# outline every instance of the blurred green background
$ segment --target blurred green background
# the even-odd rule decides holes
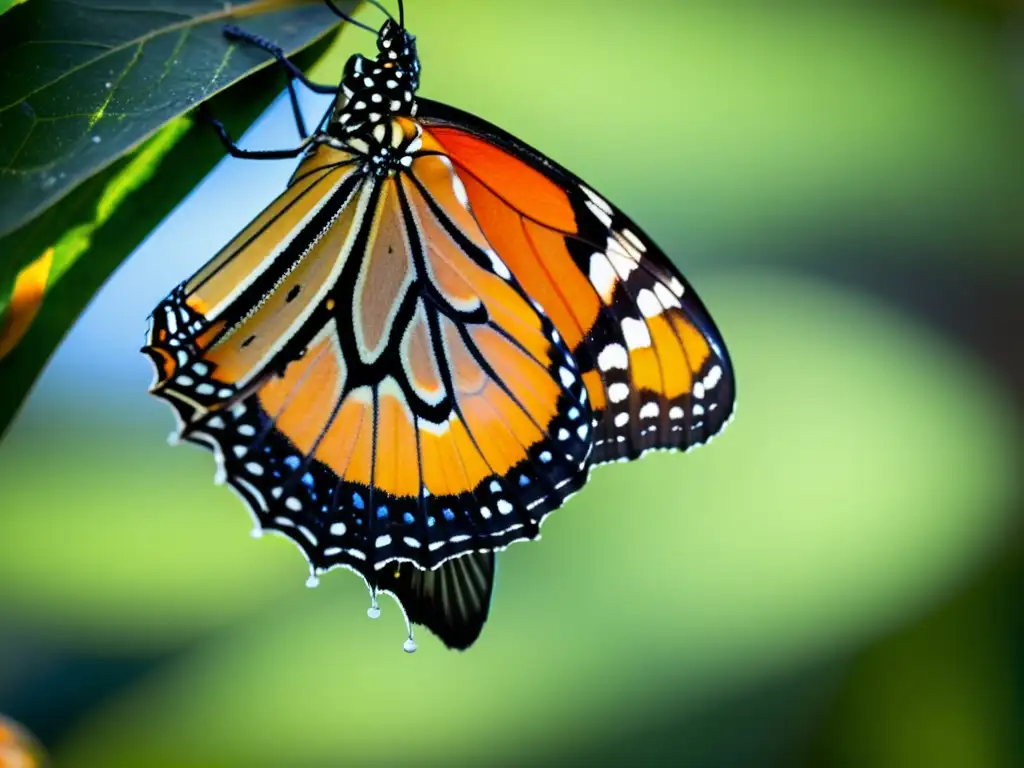
[[[469,653],[453,654],[421,630],[417,654],[403,654],[404,624],[391,602],[378,622],[366,620],[367,595],[358,579],[338,571],[308,591],[304,560],[283,539],[250,540],[248,515],[227,488],[213,486],[210,454],[166,445],[172,415],[144,392],[152,374],[138,350],[151,307],[278,193],[293,166],[225,160],[112,278],[55,356],[0,450],[0,711],[33,729],[63,766],[252,766],[602,764],[984,768],[1024,764],[1024,654],[1021,447],[1024,209],[1024,19],[1000,2],[783,3],[407,0],[424,67],[422,93],[493,120],[575,171],[634,217],[690,277],[720,325],[738,370],[739,407],[735,422],[709,448],[605,468],[545,526],[542,542],[517,545],[501,557],[491,620]],[[281,99],[245,139],[249,146],[287,146],[295,140]],[[374,49],[371,35],[348,28],[314,74],[333,81],[348,54]],[[380,13],[364,7],[358,17],[377,26]]]

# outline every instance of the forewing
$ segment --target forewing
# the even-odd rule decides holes
[[[499,129],[472,116],[437,103],[422,100],[419,116],[462,180],[471,209],[488,241],[530,296],[541,304],[577,360],[599,422],[594,463],[635,458],[650,449],[684,449],[707,442],[724,427],[733,412],[735,395],[733,369],[721,335],[695,291],[661,250],[619,210],[572,174]]]

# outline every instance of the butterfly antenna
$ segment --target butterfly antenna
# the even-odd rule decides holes
[[[369,26],[355,19],[338,8],[332,0],[324,0],[326,4],[335,14],[346,22],[370,32],[375,35],[377,34],[376,30]]]
[[[387,17],[393,21],[395,20],[392,14],[388,11],[386,7],[381,4],[378,0],[367,0],[370,4],[374,6],[384,13]]]
[[[400,27],[404,30],[405,29],[404,16],[404,7],[403,0],[398,0],[399,5],[400,19],[399,23]]]

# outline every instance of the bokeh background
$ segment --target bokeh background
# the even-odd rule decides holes
[[[502,555],[490,622],[468,654],[451,653],[421,630],[417,654],[403,654],[404,624],[393,603],[373,623],[361,582],[338,571],[309,591],[305,562],[283,538],[249,539],[249,516],[227,488],[212,486],[213,459],[200,449],[167,446],[171,412],[145,394],[152,375],[139,349],[150,309],[282,189],[293,163],[224,160],[114,275],[61,346],[0,448],[0,711],[35,731],[61,766],[249,766],[615,764],[981,768],[1024,765],[1024,645],[1021,454],[1024,202],[1024,26],[1010,2],[764,3],[579,0],[407,0],[407,15],[424,59],[423,93],[487,117],[564,163],[631,214],[686,272],[716,317],[736,361],[738,418],[709,448],[605,468],[545,526],[543,542],[517,545]],[[295,141],[286,102],[279,100],[244,138],[253,147],[289,146]],[[319,80],[335,80],[346,55],[374,49],[371,35],[348,28],[316,69]],[[323,100],[307,96],[308,115],[322,111]],[[379,13],[364,7],[358,17],[376,26]]]

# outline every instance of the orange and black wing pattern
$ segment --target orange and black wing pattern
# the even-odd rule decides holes
[[[315,574],[340,565],[358,572],[372,588],[415,595],[433,587],[394,578],[389,570],[406,561],[421,569],[436,569],[457,556],[499,550],[518,540],[536,538],[541,520],[585,481],[597,424],[583,379],[567,343],[489,243],[471,211],[462,182],[441,149],[413,120],[395,121],[396,145],[407,146],[410,162],[401,174],[373,175],[339,147],[320,143],[307,155],[285,193],[219,254],[155,308],[146,350],[158,370],[153,392],[173,405],[180,419],[180,437],[214,450],[220,474],[247,502],[258,528],[287,535],[302,548]],[[490,595],[490,564],[460,575],[453,567],[438,588]],[[489,582],[477,589],[481,572]]]
[[[570,349],[586,385],[589,402],[599,422],[591,461],[595,464],[633,459],[651,449],[685,449],[707,442],[725,427],[735,408],[735,385],[732,366],[723,339],[696,292],[658,247],[622,213],[575,176],[495,126],[451,107],[421,99],[418,118],[455,168],[465,188],[469,206],[485,237],[526,292],[538,302]]]
[[[537,538],[542,520],[584,484],[593,465],[636,458],[652,449],[685,449],[709,441],[734,413],[735,376],[721,336],[697,295],[671,262],[627,217],[579,179],[508,134],[466,113],[416,97],[421,64],[399,3],[399,19],[387,18],[378,33],[376,61],[357,54],[349,59],[330,111],[311,137],[295,114],[304,142],[294,150],[247,152],[222,139],[239,156],[305,156],[285,191],[227,246],[155,308],[145,349],[157,369],[152,391],[173,405],[180,425],[175,436],[214,451],[218,477],[243,497],[255,520],[255,534],[271,531],[293,539],[309,561],[311,587],[321,572],[340,566],[360,574],[374,595],[369,615],[376,616],[378,591],[395,596],[409,621],[425,624],[451,647],[468,648],[486,620],[494,581],[495,553],[515,542]],[[230,35],[282,57],[272,43],[234,28]]]

